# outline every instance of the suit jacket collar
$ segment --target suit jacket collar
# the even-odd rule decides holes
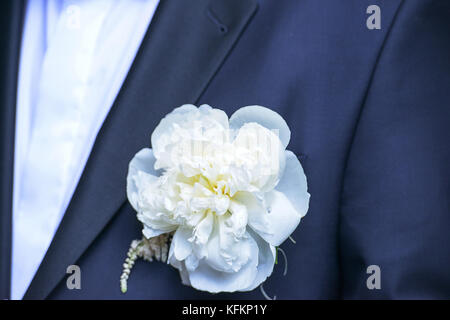
[[[220,0],[164,1],[160,3],[134,62],[113,106],[98,135],[89,159],[70,204],[50,246],[33,280],[24,297],[26,299],[45,299],[66,274],[66,268],[77,261],[108,223],[121,206],[126,205],[126,178],[129,162],[137,151],[149,145],[150,133],[163,116],[179,105],[196,102],[224,60],[256,9],[256,0]]]
[[[12,204],[13,194],[12,194],[14,151],[15,117],[15,110],[19,56],[24,10],[24,2],[20,0],[18,1],[8,1],[1,4],[0,35],[0,42],[2,46],[0,53],[0,163],[0,299],[7,299],[10,295],[11,240],[12,214]]]

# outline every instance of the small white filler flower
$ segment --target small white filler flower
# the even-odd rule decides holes
[[[146,148],[138,152],[130,163],[127,181],[127,193],[129,201],[137,213],[137,218],[143,225],[143,239],[132,243],[121,279],[121,288],[125,293],[127,280],[135,260],[139,257],[150,260],[154,257],[158,260],[166,261],[179,270],[183,283],[197,289],[213,293],[222,292],[249,291],[259,286],[273,271],[277,247],[291,235],[308,209],[310,195],[307,191],[307,181],[302,167],[296,156],[286,149],[290,139],[290,131],[285,121],[278,113],[262,106],[250,106],[239,109],[229,119],[224,111],[205,106],[182,105],[163,118],[151,136],[152,149]]]

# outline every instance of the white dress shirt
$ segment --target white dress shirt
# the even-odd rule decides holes
[[[158,4],[158,0],[28,0],[22,41],[17,98],[14,185],[11,299],[22,299],[47,250],[65,212],[79,180],[97,135],[126,76]]]

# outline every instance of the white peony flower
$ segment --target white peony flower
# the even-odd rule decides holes
[[[296,228],[308,209],[309,199],[306,177],[299,161],[293,153],[285,150],[290,140],[290,130],[280,114],[263,107],[251,106],[239,109],[229,119],[223,111],[203,105],[198,108],[192,105],[183,105],[164,117],[153,133],[151,139],[152,149],[147,148],[138,152],[130,163],[127,181],[127,192],[130,203],[137,212],[137,217],[143,224],[143,234],[147,239],[174,231],[167,262],[180,271],[182,282],[197,289],[214,293],[252,290],[262,283],[272,272],[275,260],[275,247],[280,245]]]

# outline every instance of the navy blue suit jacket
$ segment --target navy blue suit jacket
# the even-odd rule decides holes
[[[260,292],[211,295],[182,285],[177,270],[162,263],[138,262],[130,276],[127,294],[120,293],[119,280],[125,255],[131,240],[140,237],[141,227],[127,201],[125,189],[128,163],[137,151],[149,145],[150,134],[163,116],[179,105],[207,103],[230,114],[241,106],[257,104],[274,109],[286,119],[293,133],[289,148],[297,154],[306,170],[311,196],[310,210],[293,235],[296,245],[288,241],[281,245],[288,257],[289,268],[286,276],[282,276],[282,261],[265,284],[265,290],[279,299],[352,298],[450,298],[450,3],[443,0],[285,0],[204,0],[188,1],[162,0],[127,78],[101,130],[73,198],[46,256],[25,295],[27,299],[166,299],[263,298]],[[9,296],[11,242],[11,211],[15,100],[23,11],[23,1],[12,0],[1,3],[0,105],[0,294],[3,299]],[[381,7],[381,30],[368,30],[366,8],[373,3]],[[81,267],[81,290],[68,290],[66,268],[73,264]],[[368,290],[366,283],[368,265],[379,265],[381,272],[381,289]]]

